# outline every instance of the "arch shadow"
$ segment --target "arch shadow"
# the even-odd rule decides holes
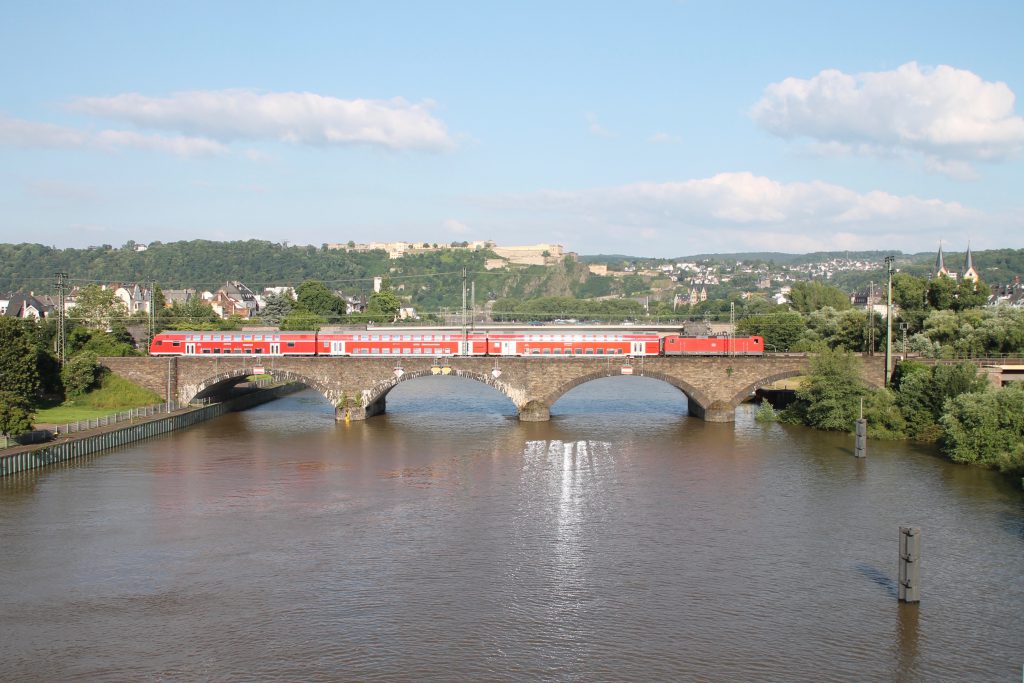
[[[806,374],[807,370],[788,370],[773,373],[746,385],[735,394],[730,400],[730,404],[735,407],[741,404],[758,389],[777,381],[783,379],[800,376]]]
[[[251,374],[251,368],[237,368],[218,373],[200,382],[190,394],[180,396],[184,403],[188,403],[207,392],[221,387],[225,387],[232,383],[238,384]],[[324,383],[301,374],[285,370],[267,368],[265,374],[279,381],[301,383],[318,392],[329,402],[333,405],[337,404],[339,397],[335,396],[336,392],[333,388]]]

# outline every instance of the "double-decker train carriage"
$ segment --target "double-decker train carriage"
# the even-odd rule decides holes
[[[533,332],[487,333],[487,355],[504,356],[555,355],[615,355],[648,356],[660,355],[660,337],[653,333],[627,334],[612,332],[589,332],[583,333],[539,333]]]
[[[763,337],[688,337],[670,334],[663,336],[653,332],[630,332],[590,330],[577,332],[506,331],[461,333],[443,329],[431,330],[418,329],[409,331],[285,332],[199,332],[185,331],[163,332],[154,336],[150,348],[151,355],[185,355],[247,354],[273,356],[425,356],[432,357],[455,356],[530,356],[564,357],[606,355],[612,356],[733,355],[762,355],[765,351]]]
[[[317,350],[316,333],[312,331],[286,332],[245,332],[169,331],[154,335],[150,348],[150,355],[188,355],[247,354],[276,356],[293,355],[315,355]]]

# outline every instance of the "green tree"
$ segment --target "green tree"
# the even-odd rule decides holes
[[[902,311],[923,310],[927,305],[928,280],[905,273],[895,273],[892,280],[893,290],[893,302]]]
[[[213,330],[224,329],[223,321],[208,303],[197,297],[183,303],[175,301],[172,305],[168,320],[176,330]]]
[[[115,321],[128,316],[128,312],[121,301],[114,296],[113,290],[104,289],[94,283],[82,288],[77,294],[74,307],[68,312],[68,318],[90,329],[99,330],[109,330]]]
[[[261,317],[266,324],[275,325],[279,325],[291,312],[295,304],[294,300],[287,294],[270,293],[265,299],[265,305],[261,312]]]
[[[844,310],[851,307],[849,295],[838,288],[816,281],[802,281],[794,284],[791,288],[789,299],[794,309],[805,314],[828,306],[837,310]]]
[[[980,393],[986,391],[987,379],[970,363],[928,366],[910,361],[898,364],[893,383],[896,391],[896,402],[906,421],[908,435],[912,438],[923,441],[936,441],[942,433],[940,422],[947,401],[966,393]]]
[[[796,393],[797,401],[786,410],[787,418],[819,429],[841,431],[850,431],[859,415],[860,400],[870,394],[860,378],[860,358],[843,351],[824,351],[811,358],[809,373]]]
[[[18,319],[0,316],[0,388],[22,398],[27,401],[32,399],[39,391],[41,386],[36,347],[33,341],[33,336],[26,323]]]
[[[766,348],[770,351],[789,351],[796,343],[807,328],[807,323],[804,317],[798,313],[787,311],[779,311],[768,314],[748,316],[740,320],[737,324],[737,333],[741,336],[754,335],[764,337]]]
[[[0,432],[5,438],[5,444],[10,437],[19,435],[32,429],[33,423],[33,414],[28,400],[14,392],[6,390],[0,390]]]
[[[283,331],[318,331],[326,321],[323,317],[301,308],[296,307],[280,322],[280,329]]]
[[[96,353],[89,351],[83,351],[69,360],[61,370],[61,377],[65,390],[65,394],[70,397],[79,396],[89,390],[96,382],[99,376],[100,369]]]
[[[327,288],[325,284],[319,281],[307,280],[298,286],[295,291],[297,298],[297,307],[320,316],[328,320],[336,320],[345,313],[345,302]]]
[[[942,446],[947,455],[956,462],[971,463],[998,468],[1002,471],[1017,474],[1024,473],[1024,389],[1016,385],[1004,388],[980,393],[968,393],[958,396],[950,401],[941,419],[943,430]]]
[[[944,274],[941,274],[937,277],[928,282],[927,291],[927,300],[930,307],[937,310],[953,310],[957,286],[955,282]]]
[[[380,292],[375,292],[370,298],[367,305],[366,313],[371,316],[377,321],[382,322],[392,322],[398,319],[399,311],[401,307],[401,301],[391,288],[382,288]]]

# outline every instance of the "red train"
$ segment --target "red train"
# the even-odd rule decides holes
[[[594,330],[546,332],[526,331],[471,332],[465,335],[449,330],[375,330],[363,331],[339,332],[227,332],[189,331],[163,332],[154,336],[150,348],[150,355],[186,355],[249,354],[271,356],[422,356],[436,357],[461,355],[476,356],[581,356],[606,355],[629,356],[714,355],[764,355],[763,337],[685,337],[673,334],[661,335],[651,332],[634,333]]]

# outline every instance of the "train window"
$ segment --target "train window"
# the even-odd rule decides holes
[[[180,346],[180,342],[178,341],[173,341],[172,344],[173,347],[178,347]]]
[[[202,351],[203,354],[208,354],[210,353],[210,349],[206,348],[202,349]]]
[[[581,348],[575,348],[573,352],[575,353],[573,354],[581,354],[583,353],[583,349]]]
[[[156,341],[155,339],[155,345],[159,346],[163,344],[163,340],[161,340],[157,339]]]
[[[562,349],[558,348],[553,349],[553,353],[557,355],[561,355],[562,353]]]
[[[256,354],[261,354],[263,353],[263,349],[261,347],[258,347],[254,349]]]
[[[542,351],[543,354],[550,355],[551,353],[551,349],[549,348],[544,348]]]
[[[592,355],[594,354],[594,350],[591,348],[586,348],[584,353],[586,354],[584,355]]]
[[[411,335],[406,334],[408,335],[402,335],[402,340],[405,341],[411,341],[412,338]]]
[[[375,355],[379,353],[379,349],[376,348],[372,348],[370,351],[371,355]]]
[[[202,336],[202,340],[205,341],[211,341],[211,335],[209,334],[205,334],[203,335]]]
[[[422,353],[422,349],[418,347],[417,347],[413,349],[413,354],[420,354]]]
[[[381,349],[381,353],[384,354],[389,354],[391,353],[391,349],[386,347]]]
[[[412,352],[411,348],[404,348],[402,353],[408,355],[412,353]]]
[[[595,351],[596,354],[600,355],[604,355],[605,351],[605,349],[603,348],[597,348]]]
[[[539,354],[539,350],[537,349],[533,349],[529,352],[534,355],[538,355]]]
[[[290,348],[294,348],[295,346],[295,342],[290,341],[288,342],[287,343],[287,347]]]
[[[243,351],[247,354],[252,354],[252,352],[253,352],[251,348],[248,348]]]
[[[219,354],[222,352],[221,348],[217,347],[213,349],[213,353],[215,354]]]
[[[247,334],[243,336],[243,340],[246,341],[252,341],[253,335],[249,334]]]
[[[413,341],[420,341],[422,340],[422,336],[420,335],[413,335],[412,338]]]

